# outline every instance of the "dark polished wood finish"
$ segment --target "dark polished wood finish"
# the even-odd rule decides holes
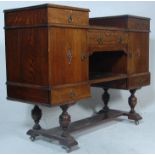
[[[109,110],[109,112],[107,113],[95,114],[94,116],[90,117],[71,123],[69,129],[68,127],[68,132],[70,133],[84,129],[92,126],[97,125],[101,123],[106,122],[120,116],[125,115],[129,115],[125,112],[116,110]],[[70,152],[71,151],[78,148],[77,146],[78,144],[76,140],[71,136],[70,135],[64,136],[62,136],[62,131],[63,133],[62,127],[58,127],[50,129],[33,130],[33,129],[28,131],[27,134],[31,136],[31,137],[35,137],[34,139],[39,136],[43,136],[48,138],[51,139],[55,139],[59,141],[64,147],[65,145],[65,149]]]
[[[102,99],[104,103],[104,105],[103,109],[98,112],[99,114],[102,113],[110,111],[109,110],[108,103],[110,98],[110,94],[108,92],[108,88],[104,88],[104,94],[102,95]]]
[[[104,120],[108,120],[120,116],[126,116],[137,123],[142,117],[134,110],[137,103],[137,99],[135,93],[137,89],[150,84],[149,61],[149,43],[150,19],[145,17],[140,17],[128,15],[118,16],[89,18],[89,9],[84,9],[73,7],[46,4],[36,6],[7,10],[4,11],[5,19],[5,33],[6,55],[7,79],[7,98],[11,100],[17,100],[22,102],[31,103],[36,105],[32,111],[32,117],[35,123],[34,127],[28,133],[33,141],[38,136],[43,136],[56,139],[63,145],[70,149],[78,144],[76,140],[70,135],[70,132],[98,123]],[[102,98],[104,105],[103,109],[94,116],[86,119],[71,123],[71,117],[67,111],[68,107],[77,101],[91,97],[90,87],[97,87],[105,89]],[[39,124],[42,113],[38,105],[40,104],[50,106],[61,106],[62,112],[59,118],[60,126],[59,128],[47,130],[41,128]],[[128,112],[112,110],[107,106],[111,95],[108,92],[109,88],[129,90],[131,94],[128,101],[132,111]]]
[[[71,147],[76,145],[78,144],[76,140],[69,134],[69,129],[71,121],[71,118],[67,111],[69,107],[68,105],[64,105],[60,106],[62,110],[62,114],[59,116],[59,120],[60,126],[62,129],[61,137],[64,137],[65,138],[64,141],[60,142],[64,145],[67,145],[68,148],[72,148]]]
[[[133,90],[130,90],[131,95],[128,100],[128,102],[131,108],[128,118],[132,120],[135,120],[137,122],[143,118],[139,115],[139,114],[135,112],[135,107],[137,103],[137,99],[135,95],[136,91],[136,89],[131,89]]]
[[[38,107],[40,106],[35,105],[31,112],[32,119],[33,119],[35,124],[34,125],[32,129],[33,130],[35,131],[40,130],[42,129],[39,123],[42,116],[42,112],[40,108]],[[33,142],[35,140],[37,136],[40,136],[37,134],[33,134],[35,135],[31,135],[30,138]],[[31,131],[30,129],[27,133],[31,132]]]
[[[33,128],[35,130],[40,130],[41,128],[40,124],[39,123],[40,120],[42,116],[42,112],[40,108],[37,106],[35,106],[31,113],[33,119],[35,123],[35,124]]]
[[[84,9],[53,5],[39,5],[41,6],[5,11],[5,29],[6,43],[7,79],[8,98],[11,99],[22,100],[28,102],[34,102],[50,106],[50,105],[54,106],[77,101],[84,98],[90,97],[90,87],[88,83],[89,79],[88,74],[88,60],[84,57],[87,50],[87,28],[89,20],[88,15],[89,10]],[[75,69],[78,74],[74,73]],[[15,70],[11,68],[17,68]]]
[[[71,120],[71,118],[67,111],[68,109],[68,105],[63,105],[61,106],[60,106],[62,110],[62,114],[59,116],[59,120],[60,126],[63,130],[62,136],[64,137],[68,136],[69,132],[68,134],[68,130]]]

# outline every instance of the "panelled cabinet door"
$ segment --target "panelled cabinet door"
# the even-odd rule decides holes
[[[131,74],[144,73],[149,72],[149,41],[149,34],[147,33],[140,33],[130,32],[129,35],[129,42],[128,49],[129,53],[128,68],[128,73]]]
[[[149,65],[149,33],[144,32],[142,33],[131,32],[129,33],[128,50],[129,54],[128,55],[128,67],[127,65],[128,74],[131,76],[128,78],[127,85],[128,89],[141,87],[150,84],[150,80]]]
[[[85,98],[90,97],[90,86],[88,82],[88,60],[86,38],[87,38],[85,29],[63,28],[50,28],[49,33],[49,56],[50,68],[49,68],[51,87],[52,85],[51,98],[51,104],[54,105],[58,105],[68,103],[72,103],[81,99]]]
[[[57,85],[68,84],[79,83],[88,81],[88,58],[86,55],[87,49],[86,38],[86,30],[84,29],[79,29],[59,28],[51,28],[49,31],[49,46],[50,51],[49,53],[50,67],[51,77],[50,77],[52,87],[53,86]]]

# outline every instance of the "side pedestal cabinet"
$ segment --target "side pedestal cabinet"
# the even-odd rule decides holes
[[[27,133],[33,141],[38,136],[43,136],[57,140],[69,150],[70,150],[79,144],[70,134],[74,131],[120,116],[126,116],[137,124],[142,118],[135,110],[137,99],[135,95],[136,90],[143,86],[150,85],[149,60],[149,43],[150,19],[145,17],[140,17],[128,15],[105,17],[93,18],[89,18],[89,10],[80,8],[47,4],[35,6],[8,10],[4,10],[5,20],[5,34],[6,54],[7,76],[7,99],[14,100],[22,102],[35,104],[34,108],[32,111],[32,117],[35,123],[32,129],[27,132]],[[71,123],[71,118],[67,111],[69,107],[77,102],[77,101],[91,97],[90,87],[96,87],[103,88],[104,92],[102,97],[104,105],[100,111],[93,116],[88,118]],[[39,104],[49,106],[60,106],[62,112],[59,118],[60,127],[49,129],[42,129],[39,123],[42,114]],[[113,110],[108,107],[110,96],[108,92],[109,88],[129,90],[131,94],[128,100],[130,108],[129,112]]]

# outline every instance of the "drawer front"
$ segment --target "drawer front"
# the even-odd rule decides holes
[[[87,35],[88,39],[88,44],[89,50],[97,51],[101,51],[106,50],[104,51],[108,50],[106,51],[115,50],[126,50],[127,46],[126,47],[127,43],[127,34],[124,32],[117,31],[101,30],[90,30]]]
[[[72,103],[80,99],[81,99],[85,98],[90,97],[90,87],[87,83],[86,85],[82,85],[69,87],[61,87],[52,89],[51,96],[51,103],[52,105],[56,105],[68,103]]]
[[[150,74],[149,73],[147,74],[141,74],[140,76],[140,74],[129,78],[128,81],[128,87],[129,89],[142,87],[143,86],[151,84],[150,83]]]
[[[89,18],[88,13],[89,12],[85,11],[69,10],[65,9],[52,8],[48,8],[48,23],[50,24],[54,23],[58,24],[62,24],[77,25],[88,25],[88,20]]]

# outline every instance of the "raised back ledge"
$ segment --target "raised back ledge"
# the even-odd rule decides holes
[[[4,10],[4,13],[8,13],[17,11],[28,10],[34,9],[47,8],[55,8],[64,9],[75,10],[79,11],[90,12],[90,10],[85,8],[81,8],[68,6],[53,4],[45,3],[47,4],[43,4],[32,6],[24,7],[20,8],[10,9]]]
[[[98,17],[93,17],[88,19],[104,19],[117,18],[133,18],[147,20],[152,20],[150,18],[146,17],[138,16],[134,15],[130,15],[126,14],[127,15],[120,15],[112,16]]]
[[[89,29],[88,31],[93,30],[105,30],[116,31],[129,32],[146,32],[147,33],[151,31],[149,30],[142,30],[132,29],[122,28],[111,26],[107,27],[109,26],[103,26],[91,25],[90,24]]]

